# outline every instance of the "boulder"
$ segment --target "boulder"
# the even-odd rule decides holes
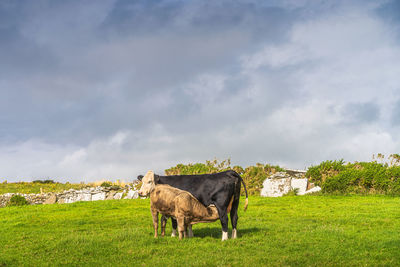
[[[116,191],[112,190],[111,191],[107,193],[106,198],[106,200],[110,200],[114,199],[114,195],[116,194]]]
[[[57,202],[57,198],[56,194],[52,193],[43,203],[44,204],[53,204]]]
[[[103,200],[105,200],[106,196],[106,193],[105,192],[101,192],[99,193],[93,194],[92,197],[92,201]]]
[[[288,193],[292,190],[297,189],[297,195],[303,195],[306,193],[308,184],[308,179],[304,177],[306,171],[293,170],[289,170],[286,172],[279,172],[272,175],[266,179],[263,183],[263,188],[261,192],[261,196],[268,197],[280,197]]]
[[[296,189],[298,190],[297,193],[299,195],[304,195],[307,189],[308,179],[304,178],[305,179],[300,179],[292,178],[291,181],[291,185],[292,189]]]
[[[114,195],[114,199],[121,199],[123,194],[122,192],[119,192]]]
[[[263,188],[261,192],[261,196],[268,197],[278,197],[283,196],[283,195],[288,193],[292,188],[291,187],[291,177],[282,172],[280,172],[271,176],[265,180],[263,184]]]
[[[126,199],[137,199],[139,196],[138,191],[134,190],[129,190],[125,198]]]
[[[321,190],[321,187],[317,186],[315,187],[314,187],[306,191],[305,194],[307,194],[317,192]]]
[[[81,193],[77,195],[77,201],[91,201],[92,199],[92,195],[89,193]]]

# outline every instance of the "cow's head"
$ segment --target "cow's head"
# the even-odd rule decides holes
[[[148,171],[145,175],[141,180],[142,181],[142,185],[139,191],[139,195],[142,196],[146,196],[150,194],[154,189],[156,184],[157,184],[157,179],[156,179],[153,171]]]

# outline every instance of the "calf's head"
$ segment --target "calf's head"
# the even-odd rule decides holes
[[[141,180],[142,181],[142,185],[139,191],[139,195],[142,196],[146,196],[150,194],[155,188],[155,186],[157,183],[157,179],[155,176],[153,171],[148,171],[145,175]]]

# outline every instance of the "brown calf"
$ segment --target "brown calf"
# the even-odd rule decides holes
[[[215,206],[206,207],[202,204],[188,192],[166,185],[158,184],[160,185],[154,185],[154,189],[150,192],[151,210],[153,218],[153,222],[155,233],[155,237],[157,237],[158,225],[158,214],[160,213],[167,216],[171,216],[177,219],[179,238],[186,237],[186,233],[187,227],[193,224],[205,222],[213,222],[219,219],[218,211]],[[165,231],[165,223],[161,226],[163,235]]]

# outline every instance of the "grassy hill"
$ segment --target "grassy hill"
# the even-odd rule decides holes
[[[400,198],[387,196],[290,196],[280,198],[272,198],[250,197],[248,211],[244,213],[242,205],[239,212],[238,239],[221,242],[221,223],[201,224],[193,226],[195,237],[191,239],[180,241],[176,238],[167,237],[154,239],[148,199],[99,201],[94,202],[0,208],[0,266],[177,266],[264,266],[397,266],[400,261],[400,208]],[[168,236],[171,231],[169,222],[167,230]]]

